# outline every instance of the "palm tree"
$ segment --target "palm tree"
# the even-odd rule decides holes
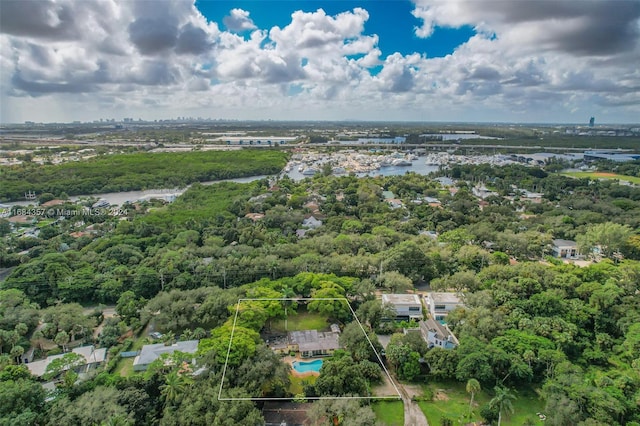
[[[512,393],[510,389],[501,386],[497,386],[493,389],[495,390],[495,395],[489,404],[491,408],[498,407],[499,411],[498,422],[498,426],[500,426],[501,422],[502,414],[503,410],[512,413],[514,411],[512,403],[517,397]]]
[[[165,384],[160,387],[162,397],[164,398],[165,406],[178,402],[187,387],[190,383],[190,379],[185,376],[180,374],[175,369],[165,376]]]
[[[471,417],[473,404],[474,400],[475,394],[481,390],[481,386],[477,379],[472,378],[470,379],[469,379],[466,385],[466,391],[471,394],[470,402],[469,407],[469,417]]]
[[[163,337],[163,341],[165,346],[171,346],[174,344],[175,338],[175,334],[172,332],[167,332]]]
[[[201,339],[205,338],[207,334],[203,327],[197,327],[193,332],[193,338],[198,340]]]
[[[193,338],[193,331],[189,329],[187,329],[183,331],[180,337],[180,340],[192,340]]]

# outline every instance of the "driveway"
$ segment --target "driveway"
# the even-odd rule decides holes
[[[404,407],[404,424],[414,426],[429,426],[428,422],[424,414],[416,402],[412,401],[411,397],[408,391],[403,384],[397,383],[399,389],[401,394]]]
[[[107,319],[115,316],[116,314],[114,306],[107,306],[102,310],[103,318],[103,322],[96,327],[93,333],[93,338],[97,340],[101,332]],[[84,312],[85,316],[93,312],[93,308],[87,308]]]

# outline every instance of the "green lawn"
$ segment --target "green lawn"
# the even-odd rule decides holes
[[[284,319],[275,319],[271,321],[270,327],[272,331],[286,332],[287,331],[316,330],[324,330],[328,329],[329,324],[327,321],[327,317],[320,314],[300,311],[300,312],[288,315],[287,323],[287,329],[285,329],[285,323]]]
[[[114,374],[126,377],[134,373],[133,368],[133,362],[136,357],[132,357],[128,358],[121,358],[117,365],[115,369]],[[137,337],[129,351],[138,351],[145,345],[151,343],[145,333],[143,333]]]
[[[402,401],[381,401],[372,404],[371,406],[376,415],[376,418],[386,426],[404,426],[404,407]]]
[[[36,223],[36,228],[42,228],[52,223],[57,219],[49,218],[47,219],[45,219],[39,220],[37,224]]]
[[[290,381],[289,391],[294,395],[303,393],[303,381],[312,384],[316,382],[317,376],[312,376],[301,378],[293,375],[289,375]]]
[[[123,377],[127,377],[133,374],[133,364],[135,357],[129,358],[121,358],[117,365],[115,369],[114,374]]]
[[[507,416],[506,421],[502,422],[506,425],[522,425],[528,420],[532,421],[535,423],[539,423],[540,421],[536,413],[544,411],[545,402],[531,389],[518,390],[516,396],[519,398],[513,402],[514,413]]]
[[[629,176],[606,172],[563,172],[562,175],[572,177],[579,178],[602,179],[616,179],[622,181],[627,181],[636,184],[640,184],[640,177]]]
[[[422,401],[418,403],[430,424],[439,425],[442,418],[447,417],[453,420],[455,424],[474,421],[478,422],[482,420],[479,414],[480,408],[491,400],[493,395],[483,390],[475,396],[474,405],[471,419],[467,418],[469,411],[469,395],[466,391],[464,383],[452,382],[444,383],[430,383],[424,386],[434,395],[434,401]],[[513,402],[514,414],[503,413],[503,419],[502,424],[506,426],[514,425],[521,426],[527,419],[537,423],[539,420],[536,413],[543,411],[544,403],[532,389],[525,389],[516,391],[517,400]]]

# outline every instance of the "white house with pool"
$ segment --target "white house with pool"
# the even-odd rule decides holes
[[[284,354],[295,352],[303,358],[329,356],[334,354],[335,350],[341,348],[339,341],[340,327],[336,324],[331,324],[331,331],[326,332],[322,332],[315,330],[293,331],[288,333],[287,338],[280,341],[274,342],[269,346],[275,353]]]

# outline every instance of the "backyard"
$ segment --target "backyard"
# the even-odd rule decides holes
[[[118,363],[115,369],[114,373],[123,377],[126,377],[133,374],[133,364],[135,357],[131,357],[127,358],[121,358]],[[143,334],[137,337],[129,351],[138,351],[146,344],[151,343],[149,339],[145,333],[141,333]]]
[[[289,389],[292,395],[303,394],[304,382],[311,384],[314,384],[318,376],[313,376],[313,375],[306,377],[298,377],[292,374],[289,375],[290,380],[290,384]]]
[[[429,424],[439,425],[442,418],[446,417],[452,420],[457,425],[458,421],[479,422],[483,420],[479,413],[481,407],[489,402],[493,395],[484,390],[475,395],[472,416],[468,419],[470,396],[466,391],[464,383],[454,382],[433,382],[423,385],[424,394],[433,396],[431,401],[419,401],[418,404],[427,418]],[[517,399],[512,402],[514,413],[503,413],[502,424],[506,426],[513,425],[521,425],[528,421],[537,424],[540,420],[537,413],[543,412],[544,402],[533,389],[521,389],[515,392]]]
[[[371,406],[376,415],[376,417],[380,422],[386,426],[404,426],[404,407],[402,401],[379,401],[371,404]]]
[[[288,315],[286,328],[284,319],[275,319],[271,321],[270,327],[272,332],[278,332],[285,333],[289,331],[316,330],[323,331],[329,329],[329,324],[326,316],[316,313],[312,313],[305,311],[303,306],[298,307],[299,312],[295,312]]]

